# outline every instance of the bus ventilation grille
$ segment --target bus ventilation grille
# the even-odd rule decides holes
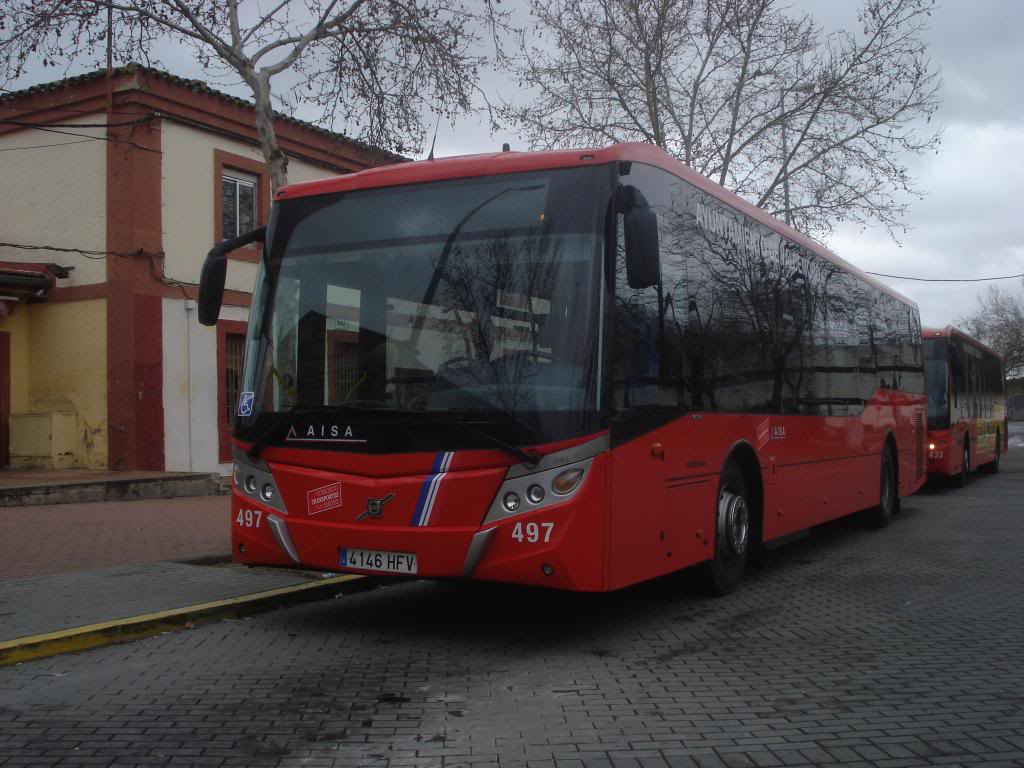
[[[923,479],[925,471],[925,445],[927,438],[927,433],[925,427],[925,418],[921,410],[917,410],[914,417],[915,423],[915,429],[917,438],[916,442],[915,461],[917,480]]]

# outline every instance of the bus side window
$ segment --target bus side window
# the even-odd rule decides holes
[[[655,419],[667,420],[685,408],[685,394],[683,390],[683,354],[681,321],[685,320],[685,289],[681,250],[682,243],[675,226],[681,212],[681,182],[668,172],[635,162],[621,180],[640,191],[657,217],[662,266],[662,282],[639,290],[629,287],[626,277],[623,216],[618,214],[615,263],[614,342],[612,369],[613,402],[617,410],[642,409],[650,415],[660,411],[664,415]]]

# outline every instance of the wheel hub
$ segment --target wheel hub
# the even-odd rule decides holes
[[[733,556],[742,556],[746,549],[749,532],[749,511],[744,497],[726,490],[721,493],[719,504],[719,541],[725,545],[726,554]]]

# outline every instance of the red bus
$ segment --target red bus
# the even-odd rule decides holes
[[[233,555],[241,563],[430,577],[464,577],[590,591],[613,590],[699,563],[713,593],[735,589],[752,548],[861,509],[879,528],[924,481],[925,402],[920,324],[916,305],[650,145],[627,144],[592,150],[494,154],[406,163],[281,189],[265,230],[216,246],[206,260],[200,292],[200,319],[210,325],[219,314],[226,252],[248,241],[265,240],[249,321],[242,390],[234,435]]]
[[[927,389],[928,450],[928,475],[947,478],[955,487],[961,487],[966,483],[973,468],[990,473],[998,472],[1001,455],[1008,449],[1008,414],[1002,357],[979,341],[952,326],[939,329],[924,329],[923,334]]]

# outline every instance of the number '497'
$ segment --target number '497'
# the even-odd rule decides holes
[[[518,522],[513,526],[512,535],[513,540],[520,542],[535,543],[542,542],[546,543],[550,541],[553,530],[555,524],[551,522],[528,522],[526,523]]]
[[[239,509],[235,522],[240,527],[255,528],[259,528],[262,516],[262,511],[258,510],[244,509]]]

